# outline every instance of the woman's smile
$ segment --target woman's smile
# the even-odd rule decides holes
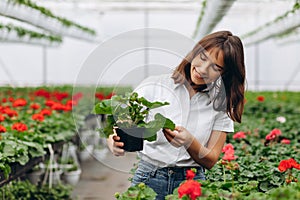
[[[201,84],[207,84],[206,81],[206,77],[202,75],[202,74],[197,71],[196,67],[193,67],[192,65],[192,71],[191,78],[194,84],[200,85]]]

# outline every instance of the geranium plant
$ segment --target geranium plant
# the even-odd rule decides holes
[[[113,127],[124,128],[145,128],[146,133],[146,137],[144,137],[147,141],[152,141],[156,140],[156,132],[163,128],[174,130],[175,124],[169,119],[165,117],[160,113],[156,113],[153,120],[147,122],[147,117],[150,111],[151,110],[163,106],[170,104],[167,102],[158,102],[160,101],[151,102],[143,97],[139,97],[137,93],[133,92],[134,93],[128,93],[124,96],[116,95],[112,96],[111,99],[107,99],[100,102],[94,106],[93,114],[107,114],[106,126],[98,130],[107,137],[115,132],[113,132]]]
[[[286,178],[286,183],[288,184],[292,182],[298,182],[297,178],[292,175],[292,169],[294,168],[300,170],[300,165],[297,161],[292,158],[285,160],[281,160],[278,167],[279,171],[282,172],[288,171],[288,174]]]
[[[201,184],[198,180],[194,180],[195,175],[197,171],[195,168],[193,168],[191,169],[186,171],[186,180],[181,183],[179,187],[175,189],[171,195],[168,195],[164,198],[167,200],[175,200],[179,199],[186,200],[194,200],[199,199],[202,193]]]

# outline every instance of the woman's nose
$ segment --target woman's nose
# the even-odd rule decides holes
[[[197,70],[201,75],[205,75],[209,72],[208,71],[210,65],[209,62],[204,62],[206,63],[202,63],[202,65],[198,67],[198,70]]]

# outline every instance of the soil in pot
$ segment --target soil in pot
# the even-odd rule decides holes
[[[124,143],[123,149],[128,152],[131,152],[143,150],[143,142],[144,138],[143,138],[145,130],[144,128],[121,128],[123,129],[117,128],[116,130],[117,134],[120,138],[120,141]]]

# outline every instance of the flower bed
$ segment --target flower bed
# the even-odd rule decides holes
[[[89,90],[81,90],[84,92],[72,92],[73,87],[67,87],[37,88],[0,88],[0,176],[1,183],[12,179],[16,174],[20,174],[21,166],[25,166],[34,158],[38,158],[47,154],[49,143],[54,148],[62,143],[70,141],[75,137],[77,132],[84,124],[85,116],[90,113],[94,105],[98,100],[98,96],[102,93],[107,97],[112,94],[112,88],[104,88]],[[13,170],[13,174],[11,174],[13,166],[18,166],[18,170]]]

